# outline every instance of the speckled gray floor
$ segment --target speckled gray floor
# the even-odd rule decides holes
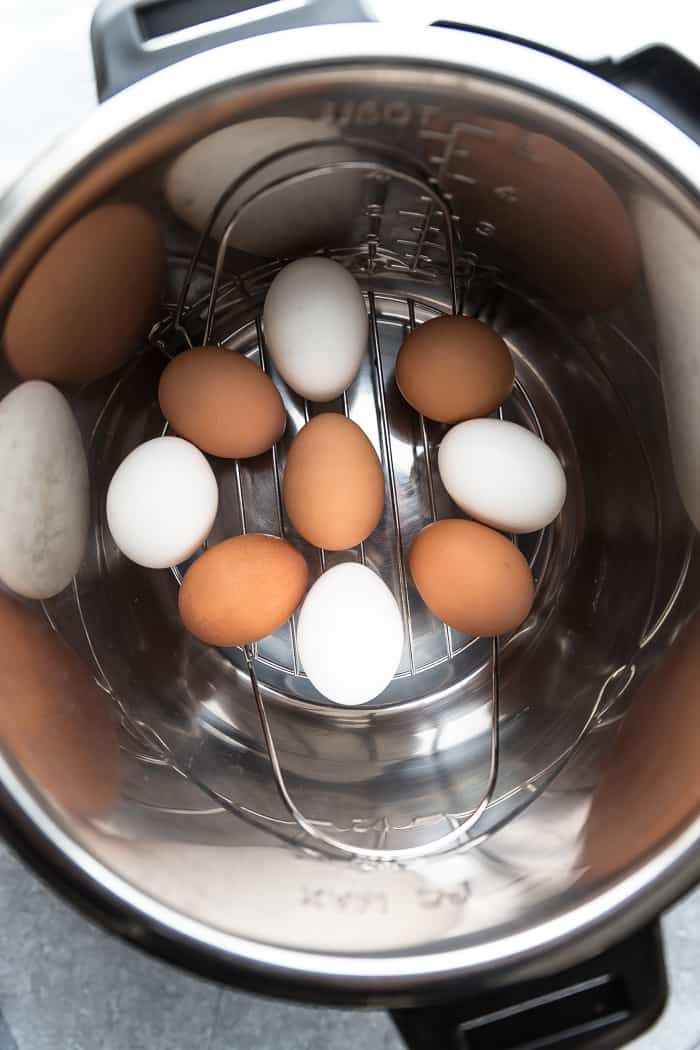
[[[223,989],[148,958],[88,924],[48,890],[0,844],[0,928],[4,947],[0,954],[0,1050],[229,1050],[254,1046],[260,1050],[344,1050],[355,1045],[367,1050],[398,1050],[400,1042],[384,1013],[336,1011],[289,1005]],[[73,124],[95,104],[87,32],[95,0],[0,0],[0,192],[57,133]],[[659,1025],[633,1045],[634,1050],[689,1050],[700,1045],[700,997],[696,994],[700,972],[700,891],[677,906],[664,921],[671,985],[671,1002]]]
[[[14,946],[0,955],[0,1050],[129,1050],[228,1050],[253,1047],[298,1050],[342,1050],[359,1043],[366,1050],[396,1050],[401,1045],[387,1016],[377,1012],[330,1011],[265,1000],[226,989],[184,973],[144,955],[94,927],[59,900],[4,849],[0,851],[0,917],[3,944]]]
[[[281,1003],[222,988],[151,959],[91,925],[51,893],[6,850],[0,847],[0,918],[3,945],[12,945],[12,952],[0,951],[0,1050],[236,1050],[253,1046],[261,1050],[344,1050],[355,1045],[367,1050],[399,1050],[401,1044],[387,1016],[378,1012],[336,1011]],[[666,943],[672,986],[671,1003],[659,1025],[632,1046],[630,1050],[690,1050],[700,1039],[700,1004],[696,993],[700,968],[700,894],[695,894],[676,907],[665,920]]]

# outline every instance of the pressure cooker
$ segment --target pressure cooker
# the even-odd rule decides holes
[[[619,1047],[654,1021],[667,996],[657,917],[700,876],[699,696],[700,328],[700,158],[696,68],[667,46],[597,63],[454,21],[372,20],[360,2],[103,0],[93,20],[92,41],[101,106],[33,166],[0,202],[0,324],[6,323],[1,394],[14,398],[27,378],[51,382],[65,395],[79,438],[47,408],[0,413],[0,693],[0,809],[4,836],[39,873],[89,915],[146,950],[222,982],[308,1001],[388,1007],[409,1046]],[[299,664],[294,619],[252,648],[211,648],[188,636],[176,614],[182,566],[150,572],[128,561],[114,545],[105,518],[106,491],[117,465],[138,444],[168,431],[157,401],[158,377],[176,353],[205,341],[244,355],[272,372],[261,317],[266,290],[285,261],[317,252],[343,263],[362,288],[370,322],[367,358],[336,409],[362,425],[377,450],[387,481],[385,515],[359,551],[305,553],[313,576],[337,561],[361,560],[382,576],[401,607],[406,642],[399,669],[386,692],[366,706],[345,709],[322,701]],[[569,494],[554,524],[517,540],[538,584],[533,611],[520,629],[493,642],[446,629],[424,609],[407,570],[407,551],[418,530],[452,508],[435,467],[441,429],[411,412],[396,390],[393,365],[405,335],[427,319],[456,312],[481,318],[503,335],[515,360],[516,384],[501,414],[547,440],[565,468]],[[102,309],[115,288],[108,264],[119,232],[96,225],[87,246],[60,255],[73,232],[103,208],[135,203],[156,223],[165,254],[162,293],[120,367],[78,382],[65,365],[95,338],[80,310],[61,309],[91,269],[104,296],[87,311],[106,344],[121,318]],[[289,444],[309,415],[309,405],[286,390],[287,430],[272,451],[245,461],[217,460],[219,538],[251,531],[290,535],[279,487]],[[66,326],[61,369],[27,376],[8,353],[11,311],[35,281],[31,317]],[[53,284],[34,280],[48,256],[61,261]],[[136,272],[142,242],[122,232]],[[34,581],[67,575],[49,594]]]

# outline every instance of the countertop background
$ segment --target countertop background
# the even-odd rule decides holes
[[[0,845],[0,1050],[229,1050],[235,1048],[302,1050],[341,1050],[358,1045],[364,1050],[399,1050],[401,1044],[386,1014],[374,1011],[341,1011],[295,1006],[225,989],[153,960],[92,926],[58,899],[5,848]],[[88,35],[94,0],[0,0],[0,193],[60,133],[76,123],[96,105]],[[631,1046],[636,1050],[691,1050],[700,1046],[700,891],[696,891],[674,908],[663,921],[671,986],[670,1006],[654,1029]]]

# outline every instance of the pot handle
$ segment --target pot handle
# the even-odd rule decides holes
[[[240,0],[105,0],[101,0],[92,19],[91,40],[98,98],[101,102],[137,81],[180,60],[225,43],[285,29],[322,24],[368,21],[368,17],[360,0]]]
[[[467,31],[511,41],[552,55],[587,70],[614,84],[645,103],[677,126],[696,142],[700,142],[700,118],[697,101],[700,90],[700,69],[685,57],[666,45],[652,45],[620,60],[607,59],[597,62],[585,62],[534,41],[527,40],[480,25],[475,27],[451,20],[438,20],[431,24],[436,27],[461,31]]]
[[[624,1045],[650,1027],[663,1010],[667,996],[667,984],[659,925],[655,922],[587,963],[580,964],[553,977],[533,979],[479,997],[471,1001],[392,1011],[392,1017],[409,1050],[546,1050],[572,1050],[584,1047],[588,1050],[613,1050]]]
[[[655,46],[644,50],[616,64],[612,63],[600,72],[607,79],[656,110],[682,130],[695,141],[700,143],[700,116],[697,103],[700,92],[700,70],[685,57],[665,46]]]

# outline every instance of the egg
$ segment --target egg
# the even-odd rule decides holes
[[[696,815],[700,806],[700,781],[698,777],[697,743],[700,732],[700,705],[698,701],[698,683],[700,679],[700,616],[696,611],[679,631],[673,631],[650,674],[634,678],[634,717],[624,717],[612,735],[611,746],[603,754],[581,835],[579,855],[589,881],[615,874],[653,852],[672,829],[686,826]],[[626,666],[630,683],[634,664]]]
[[[459,316],[445,316],[431,319],[415,328],[402,345],[396,361],[396,382],[405,400],[417,411],[430,419],[446,423],[452,423],[489,414],[509,396],[514,382],[514,366],[510,352],[503,339],[488,326],[478,319]]]
[[[111,479],[106,498],[106,513],[108,526],[115,543],[125,556],[135,563],[148,568],[164,568],[178,564],[193,554],[209,535],[218,510],[218,488],[215,476],[207,460],[195,446],[178,437],[167,436],[149,440],[138,446],[123,460]]]
[[[477,250],[481,260],[505,262],[511,271],[522,275],[556,305],[584,313],[607,309],[625,299],[640,273],[640,255],[635,234],[641,228],[629,215],[625,203],[608,179],[587,160],[563,143],[528,126],[471,113],[463,141],[468,148],[452,150],[449,156],[450,194],[468,247]],[[455,122],[463,119],[461,110],[440,106],[427,116],[416,145],[426,161],[435,153],[435,143],[455,133]]]
[[[311,401],[327,402],[338,398],[355,378],[367,349],[368,317],[361,290],[349,272],[338,263],[323,257],[297,259],[282,269],[272,282],[265,299],[263,320],[265,337],[270,354],[279,373],[292,390]]]
[[[364,171],[336,167],[328,171],[321,170],[324,164],[362,159],[356,150],[345,144],[323,144],[338,137],[338,131],[332,124],[295,117],[265,117],[231,124],[204,137],[180,154],[166,172],[164,189],[169,204],[182,220],[200,232],[204,230],[221,195],[248,171],[288,146],[292,151],[255,171],[232,195],[213,224],[212,237],[219,241],[234,212],[262,188],[279,183],[272,192],[251,203],[240,215],[232,231],[229,246],[258,256],[295,257],[330,244],[345,243],[350,229],[363,203]],[[298,181],[279,184],[283,178],[315,168],[319,170]]]
[[[237,353],[216,347],[207,346],[188,350],[175,357],[164,370],[159,383],[158,398],[164,416],[175,431],[207,453],[227,458],[247,458],[267,451],[283,434],[286,422],[285,410],[280,395],[269,377],[253,362]]]
[[[243,645],[257,641],[275,631],[290,618],[302,598],[307,585],[308,571],[304,557],[286,540],[263,534],[246,534],[226,540],[210,548],[190,566],[184,578],[179,594],[179,609],[182,620],[188,631],[204,642],[218,646]]]
[[[375,529],[381,517],[384,503],[384,476],[375,450],[359,426],[344,416],[332,413],[325,413],[311,419],[298,433],[289,449],[283,480],[283,500],[289,519],[298,533],[310,543],[329,550],[340,550],[356,546]]]
[[[421,531],[412,544],[409,554],[410,572],[421,598],[438,619],[465,634],[492,637],[512,631],[524,621],[530,611],[534,596],[534,586],[528,563],[516,546],[503,535],[483,525],[461,519],[445,519],[429,525]]]
[[[560,513],[566,498],[566,477],[558,458],[546,443],[523,426],[494,418],[465,421],[451,429],[441,443],[438,453],[438,466],[441,479],[449,495],[465,513],[493,527],[518,534],[536,531],[546,526]]]
[[[165,270],[165,256],[157,221],[137,204],[114,203],[99,207],[76,222],[52,243],[21,286],[7,317],[4,336],[6,354],[12,368],[22,379],[42,379],[58,383],[83,384],[100,378],[120,367],[140,346],[156,319]]]
[[[301,664],[312,684],[323,696],[337,704],[352,706],[363,704],[375,698],[387,687],[397,670],[401,659],[404,641],[402,617],[395,598],[381,579],[370,569],[358,563],[343,563],[328,570],[320,576],[310,589],[299,614],[297,628],[297,640]]]
[[[94,680],[85,664],[49,625],[38,611],[0,592],[0,740],[3,750],[14,759],[27,776],[58,805],[75,817],[91,817],[103,814],[117,801],[119,790],[119,746],[110,699]]]
[[[67,399],[51,384],[35,379],[19,385],[0,401],[0,581],[24,598],[47,599],[64,590],[77,572],[83,559],[89,524],[89,483],[88,466],[78,425]]]

